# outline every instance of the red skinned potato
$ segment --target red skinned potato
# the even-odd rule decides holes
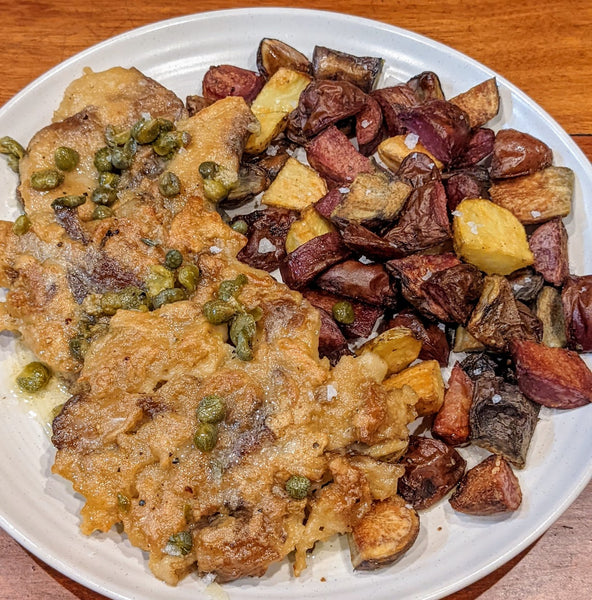
[[[568,345],[572,349],[581,352],[592,352],[592,275],[585,276],[569,276],[562,292],[562,299]]]
[[[292,289],[301,289],[326,269],[348,257],[350,250],[344,245],[339,232],[332,232],[316,237],[301,245],[285,257],[279,266],[283,281]]]
[[[278,69],[283,67],[289,69],[306,73],[310,73],[311,69],[311,63],[303,54],[287,44],[279,40],[270,38],[263,38],[259,45],[257,55],[257,66],[259,71],[264,78],[269,79]]]
[[[527,340],[515,340],[511,345],[511,353],[516,365],[516,373],[520,390],[530,400],[551,408],[568,409],[585,405],[592,402],[592,373],[586,364],[576,352],[561,348],[553,348]]]
[[[240,96],[244,98],[247,103],[251,103],[255,98],[264,85],[264,81],[262,77],[255,72],[230,65],[222,65],[218,66],[211,66],[203,78],[203,95],[206,101],[213,102],[224,98],[228,96]]]
[[[455,162],[455,167],[469,167],[477,164],[492,154],[494,146],[495,134],[493,130],[486,128],[480,128],[472,133],[464,152]]]
[[[551,149],[540,140],[528,134],[512,129],[503,129],[498,132],[495,139],[491,164],[491,178],[500,179],[527,175],[552,165],[553,157]]]
[[[445,100],[444,96],[439,78],[437,74],[431,71],[425,71],[411,78],[406,85],[413,90],[419,103],[422,103],[434,99]]]
[[[431,158],[425,154],[420,152],[413,152],[405,157],[401,163],[396,176],[413,187],[420,187],[434,181],[439,181],[441,177],[440,171]]]
[[[464,474],[466,462],[457,451],[449,447],[443,441],[411,435],[409,439],[409,445],[406,453],[400,461],[405,468],[405,472],[398,482],[398,493],[417,510],[427,509],[446,495],[458,482]]]
[[[333,366],[339,361],[340,357],[346,354],[350,354],[347,342],[337,324],[329,313],[322,309],[318,309],[320,314],[321,324],[319,332],[319,353],[320,357],[328,357]]]
[[[374,90],[371,95],[379,104],[382,110],[388,136],[395,136],[404,133],[405,129],[400,120],[399,115],[406,109],[417,105],[418,101],[414,91],[408,86],[404,84],[400,85]]]
[[[404,128],[418,136],[422,144],[439,160],[446,165],[450,165],[463,155],[471,138],[471,131],[468,117],[464,111],[452,103],[442,100],[432,100],[418,106],[402,111],[398,116],[400,121]]]
[[[473,393],[473,382],[457,361],[454,366],[450,375],[447,388],[442,406],[436,416],[432,428],[433,435],[442,440],[451,446],[455,446],[467,443],[470,435],[470,420],[469,416]]]
[[[335,209],[342,201],[342,193],[335,187],[313,205],[319,214],[327,219],[330,219],[332,214]]]
[[[384,132],[383,127],[383,117],[381,108],[377,101],[372,97],[368,95],[365,107],[356,115],[356,137],[360,153],[366,156],[372,155],[381,141],[382,141]]]
[[[486,169],[479,167],[472,168],[454,172],[445,181],[445,185],[448,202],[448,207],[451,212],[455,210],[460,203],[465,199],[481,198],[488,199],[489,195],[488,190],[491,184],[488,172]]]
[[[539,226],[530,237],[529,245],[534,257],[534,267],[544,278],[548,282],[559,287],[564,283],[569,274],[568,251],[568,235],[561,218],[555,218]]]
[[[405,254],[395,245],[385,240],[362,225],[355,223],[350,223],[341,231],[344,242],[353,252],[378,261],[382,261],[400,257]]]
[[[454,510],[467,514],[479,516],[484,516],[516,511],[521,504],[522,496],[519,482],[508,463],[500,456],[492,455],[468,471],[459,484],[457,489],[450,499],[450,504]]]

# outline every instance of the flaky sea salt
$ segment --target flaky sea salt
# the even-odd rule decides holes
[[[327,400],[329,401],[336,397],[337,396],[337,392],[336,388],[333,385],[329,384],[327,386]]]
[[[462,217],[462,212],[457,210],[455,210],[451,213],[453,216]]]
[[[272,252],[274,252],[277,248],[268,238],[264,237],[259,241],[258,250],[259,254],[264,254]]]
[[[405,138],[404,141],[405,144],[409,150],[413,150],[417,145],[419,138],[417,134],[412,133],[408,133]]]
[[[532,212],[531,210],[531,215],[533,218],[537,218],[541,216],[541,213],[539,211],[533,210]]]
[[[424,281],[426,281],[429,279],[430,279],[433,274],[433,272],[432,271],[428,269],[424,275],[420,278]]]
[[[368,119],[363,119],[360,124],[361,128],[365,129],[366,128],[370,125],[370,121],[366,120]]]
[[[340,187],[338,191],[343,194],[349,193],[350,189],[349,187]]]
[[[492,403],[496,404],[500,402],[502,399],[502,397],[498,394],[494,394],[491,399],[492,401]]]
[[[472,221],[468,221],[467,224],[469,227],[472,234],[477,235],[478,235],[478,229],[479,225],[476,223]]]
[[[278,147],[274,145],[269,145],[266,151],[266,153],[267,155],[272,156],[276,156],[278,151]]]
[[[218,254],[222,252],[222,248],[219,247],[215,245],[214,245],[209,248],[209,249],[212,254]]]
[[[375,261],[373,261],[365,256],[360,256],[358,260],[359,260],[360,263],[365,264],[371,264]]]

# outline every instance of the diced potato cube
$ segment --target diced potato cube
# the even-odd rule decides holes
[[[399,372],[417,359],[421,350],[422,343],[414,337],[413,332],[409,329],[405,327],[394,327],[384,332],[366,343],[358,349],[358,354],[362,354],[366,352],[372,352],[380,356],[388,365],[387,375]]]
[[[434,360],[429,360],[414,365],[386,379],[382,384],[388,389],[396,389],[401,388],[405,385],[410,386],[417,394],[418,400],[415,406],[418,416],[423,416],[437,413],[442,405],[444,398],[444,384],[439,364]]]
[[[285,244],[285,248],[288,253],[293,252],[296,248],[310,240],[323,234],[335,231],[334,225],[329,221],[320,215],[313,206],[308,206],[302,211],[301,218],[293,223],[288,232]]]
[[[250,154],[257,154],[263,152],[274,138],[282,132],[285,126],[287,115],[297,107],[301,92],[306,88],[311,81],[311,77],[304,73],[284,68],[280,68],[268,81],[256,97],[251,106],[252,111],[259,121],[260,125],[260,131],[252,134],[247,140],[245,151]]]
[[[530,175],[504,180],[493,184],[489,190],[491,201],[509,210],[524,224],[533,224],[547,221],[555,217],[564,217],[570,214],[575,181],[575,176],[571,169],[564,167],[548,167]]]
[[[465,327],[459,325],[456,330],[453,349],[454,352],[468,352],[485,350],[485,346],[478,340],[474,336],[469,333]]]
[[[457,255],[488,274],[497,274],[506,275],[533,263],[534,258],[529,246],[524,227],[510,211],[485,199],[464,199],[454,212],[453,229],[453,242]]]
[[[469,117],[469,121],[472,128],[480,127],[496,116],[499,110],[499,93],[495,77],[491,78],[475,86],[451,99],[450,102],[454,104],[466,112]]]
[[[379,144],[377,149],[379,157],[392,171],[397,171],[402,161],[411,153],[418,152],[425,154],[430,157],[439,170],[443,168],[443,164],[436,158],[418,141],[406,134],[407,135],[399,135],[388,138]]]
[[[296,210],[302,210],[322,198],[327,192],[327,187],[325,182],[314,170],[291,157],[280,171],[276,178],[264,194],[261,201],[266,205]]]

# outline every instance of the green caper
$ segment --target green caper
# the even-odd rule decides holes
[[[115,128],[111,125],[107,125],[105,132],[105,138],[108,145],[112,147],[117,146],[123,146],[130,138],[131,134],[129,130],[124,130],[118,133]]]
[[[10,169],[16,173],[18,174],[19,172],[19,165],[20,161],[19,158],[12,154],[11,154],[7,156],[7,163]]]
[[[225,280],[220,283],[219,288],[217,292],[217,297],[224,301],[228,301],[232,297],[236,297],[242,288],[248,281],[247,277],[241,273],[235,279],[231,280]]]
[[[100,220],[114,216],[114,213],[112,209],[105,205],[97,205],[94,209],[91,216],[93,220]]]
[[[185,300],[187,297],[185,291],[180,288],[166,288],[160,292],[153,298],[152,303],[153,309],[155,310],[166,304],[173,303],[179,301]]]
[[[219,171],[219,166],[216,162],[212,161],[203,161],[199,166],[199,172],[203,179],[210,179],[214,178]]]
[[[159,190],[162,195],[166,197],[172,197],[176,196],[180,193],[181,189],[181,184],[180,180],[176,174],[169,171],[162,174],[159,179]]]
[[[23,158],[25,151],[22,145],[18,142],[9,136],[5,136],[0,139],[0,154],[10,155],[14,156],[18,159]]]
[[[161,124],[158,119],[145,119],[143,118],[134,124],[131,130],[131,136],[141,144],[148,144],[153,142],[161,132]]]
[[[120,176],[113,172],[102,172],[99,176],[99,187],[111,190],[115,190],[118,188],[120,180]]]
[[[64,146],[61,146],[56,149],[54,153],[54,161],[59,170],[66,171],[71,171],[79,164],[80,156],[78,152],[72,148]]]
[[[53,169],[45,169],[43,170],[34,172],[31,176],[30,183],[32,188],[38,191],[46,191],[54,189],[61,185],[64,179],[64,175],[60,171]]]
[[[306,477],[297,475],[293,475],[286,481],[285,488],[286,492],[293,498],[299,500],[306,498],[308,494],[311,485],[311,481]]]
[[[125,495],[121,493],[117,493],[117,503],[118,507],[121,511],[125,513],[129,512],[131,506],[131,502],[128,496]]]
[[[19,236],[24,234],[30,229],[31,225],[31,221],[25,213],[16,218],[12,228],[14,234]]]
[[[232,223],[231,228],[235,231],[243,235],[245,235],[248,233],[249,227],[246,221],[242,219],[238,219]]]
[[[24,368],[18,375],[16,380],[19,387],[24,391],[33,393],[38,391],[45,387],[49,381],[51,376],[50,370],[43,363],[34,361],[28,364]]]
[[[152,298],[156,297],[162,290],[169,288],[173,288],[175,282],[173,273],[162,265],[151,265],[150,270],[146,279],[145,283],[149,296]]]
[[[141,288],[134,286],[128,286],[119,292],[118,292],[121,304],[121,308],[124,310],[145,310],[147,307],[147,295]]]
[[[186,556],[193,549],[193,541],[191,533],[188,531],[181,531],[170,536],[164,550],[165,553],[171,556]]]
[[[177,279],[179,283],[186,289],[188,293],[194,292],[197,287],[197,284],[200,278],[200,272],[198,266],[191,264],[180,267],[177,273]]]
[[[105,146],[96,151],[93,163],[99,172],[108,172],[113,170],[113,165],[111,161],[111,148]]]
[[[209,423],[200,423],[193,438],[194,444],[197,448],[203,452],[209,452],[214,449],[217,442],[218,430],[216,425]]]
[[[172,249],[167,252],[165,256],[165,266],[170,269],[173,270],[181,266],[183,262],[183,258],[182,253],[175,249]]]
[[[155,153],[160,156],[164,157],[174,152],[187,145],[190,136],[185,132],[173,131],[169,131],[160,134],[157,139],[153,142],[152,147]]]
[[[348,325],[353,323],[355,319],[355,315],[353,307],[351,303],[347,301],[343,300],[335,303],[332,308],[332,313],[335,320],[340,323]]]
[[[120,147],[114,147],[111,152],[111,161],[114,168],[121,170],[129,169],[131,167],[133,156]]]
[[[227,322],[234,316],[236,312],[234,308],[222,300],[212,300],[205,303],[202,310],[205,317],[208,322],[215,325],[221,324]]]
[[[69,349],[72,356],[79,361],[83,361],[90,344],[84,337],[78,336],[69,340]]]
[[[91,196],[91,200],[96,204],[101,205],[110,206],[116,202],[117,198],[117,193],[113,190],[106,188],[98,187],[93,190]]]
[[[100,299],[100,305],[102,313],[106,315],[111,316],[115,314],[118,310],[122,308],[122,303],[120,295],[116,292],[108,291],[103,294]]]
[[[223,399],[217,395],[208,395],[201,400],[196,410],[197,418],[203,423],[217,424],[223,420],[225,416],[225,405]]]
[[[87,198],[85,195],[67,195],[56,198],[52,201],[50,205],[54,208],[75,208],[85,203]]]
[[[204,194],[207,199],[213,202],[218,202],[224,199],[228,194],[228,188],[222,183],[214,179],[204,179]]]
[[[246,313],[240,314],[233,318],[230,328],[229,335],[231,340],[234,344],[238,358],[244,361],[252,360],[253,356],[252,349],[252,344],[256,331],[256,327],[255,320],[252,315]]]

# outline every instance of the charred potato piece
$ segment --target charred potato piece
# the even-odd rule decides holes
[[[496,182],[491,187],[489,191],[491,199],[494,203],[509,210],[522,224],[533,224],[545,222],[555,217],[565,217],[570,213],[575,182],[575,176],[571,169],[564,167],[555,167],[551,166],[529,175]]]
[[[393,374],[398,373],[407,367],[418,358],[422,346],[421,341],[417,340],[412,331],[404,327],[394,327],[382,333],[366,343],[357,350],[358,355],[368,352],[373,352],[378,355],[387,363],[388,369],[387,374]]]
[[[391,171],[396,172],[405,158],[411,154],[416,153],[420,153],[426,155],[440,171],[444,165],[439,160],[428,151],[415,134],[403,134],[387,138],[379,144],[377,151],[380,158]]]
[[[293,251],[299,246],[317,236],[335,231],[333,224],[318,213],[312,204],[303,209],[301,213],[301,218],[292,224],[286,238],[286,251],[289,253]]]
[[[314,170],[293,158],[289,158],[273,182],[262,196],[261,202],[266,205],[296,210],[301,210],[314,203],[324,196],[327,192],[325,182]]]
[[[395,245],[390,243],[360,224],[354,223],[349,223],[341,232],[344,243],[355,253],[362,255],[373,260],[382,261],[401,257],[404,253]]]
[[[454,247],[457,255],[488,274],[495,273],[505,275],[533,263],[534,258],[529,248],[525,230],[521,223],[510,211],[484,199],[465,199],[459,204],[454,212],[453,227],[453,235]]]
[[[470,355],[463,359],[460,365],[464,372],[473,380],[479,379],[483,375],[487,373],[494,375],[498,374],[498,365],[491,356],[484,352],[478,352],[480,353]]]
[[[552,408],[567,409],[574,408],[588,404],[592,402],[592,373],[586,364],[576,352],[561,348],[552,348],[527,340],[515,340],[511,346],[512,356],[515,362],[519,388],[525,396],[534,402]]]
[[[522,322],[524,334],[523,338],[538,342],[542,341],[543,331],[543,324],[533,311],[525,303],[518,301],[516,303]]]
[[[439,364],[434,360],[429,360],[417,364],[407,368],[385,380],[382,384],[388,389],[399,389],[406,385],[412,388],[418,396],[418,400],[415,406],[418,416],[424,416],[437,413],[441,408],[444,398],[444,385]]]
[[[565,285],[562,292],[562,299],[568,345],[572,349],[581,352],[592,352],[592,275],[586,276],[570,276]]]
[[[464,152],[454,161],[454,166],[459,168],[475,166],[476,165],[492,154],[494,148],[495,134],[493,130],[486,128],[480,128],[472,132]]]
[[[405,157],[401,163],[396,173],[397,177],[413,187],[420,187],[427,184],[432,181],[441,179],[440,171],[435,162],[426,154],[419,152],[412,152]]]
[[[211,66],[204,76],[202,84],[203,88],[203,96],[208,102],[212,103],[228,96],[240,96],[244,98],[247,103],[251,103],[263,87],[264,81],[262,77],[256,73],[252,71],[231,65],[221,65],[219,66]]]
[[[453,349],[454,352],[479,352],[485,350],[485,345],[477,339],[463,326],[459,325],[456,329],[454,340]]]
[[[543,277],[535,272],[530,268],[527,268],[516,271],[507,277],[512,289],[515,299],[522,302],[529,303],[533,302],[542,288],[544,283]]]
[[[373,88],[381,72],[384,60],[376,57],[360,57],[321,46],[315,46],[312,61],[313,74],[316,79],[345,80],[355,85],[368,94]]]
[[[371,95],[379,104],[382,110],[387,133],[390,137],[401,134],[405,132],[405,128],[400,120],[400,116],[405,110],[418,104],[417,98],[413,90],[408,86],[404,84],[400,84],[395,86],[374,90]]]
[[[468,471],[455,492],[450,499],[450,504],[456,510],[469,515],[483,516],[516,511],[520,506],[522,499],[522,495],[519,482],[508,463],[500,456],[492,455]]]
[[[495,78],[491,78],[450,99],[450,102],[462,109],[467,115],[472,128],[480,127],[497,115],[499,111],[499,92]]]
[[[474,384],[458,362],[453,367],[448,383],[448,387],[445,393],[444,401],[434,421],[432,428],[432,434],[451,446],[455,446],[467,443],[470,435],[470,420],[469,416],[473,393]]]
[[[307,57],[289,45],[279,40],[270,38],[263,38],[259,45],[257,53],[257,67],[262,76],[267,80],[281,68],[284,68],[309,74],[311,70],[311,64]]]
[[[373,503],[371,508],[353,528],[349,538],[351,558],[352,564],[355,570],[373,570],[391,564],[405,553],[414,543],[419,532],[419,518],[415,510],[407,507],[403,499],[396,496],[389,499]]]
[[[428,508],[443,498],[450,490],[454,488],[464,474],[466,462],[458,452],[439,440],[416,436],[410,436],[408,450],[402,458],[401,463],[405,468],[405,472],[398,482],[398,494],[418,511]]]
[[[479,167],[474,167],[454,172],[444,180],[448,199],[448,207],[451,212],[455,211],[458,205],[465,199],[473,199],[477,198],[488,199],[489,195],[488,190],[491,184],[488,172],[485,168]]]
[[[524,397],[517,386],[506,382],[502,378],[494,376],[488,373],[476,380],[470,414],[471,442],[492,452],[500,454],[520,469],[524,467],[528,450],[538,417],[540,406]]]
[[[512,129],[503,129],[498,132],[495,138],[490,172],[493,179],[502,179],[532,174],[537,171],[552,166],[553,157],[551,149],[540,140],[528,134]]]
[[[445,100],[444,95],[438,75],[431,71],[425,71],[408,80],[406,85],[413,90],[420,104],[421,103],[434,99]]]
[[[564,283],[569,274],[568,247],[568,236],[563,222],[559,217],[541,225],[534,231],[529,240],[530,248],[534,256],[534,267],[544,278],[548,282],[559,287]]]
[[[565,347],[567,343],[565,324],[561,295],[555,288],[548,286],[544,286],[538,296],[536,303],[536,314],[542,323],[543,329],[542,343],[549,347]]]

